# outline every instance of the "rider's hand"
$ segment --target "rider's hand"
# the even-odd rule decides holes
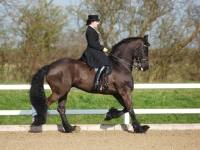
[[[104,47],[103,52],[107,53],[109,51],[107,50],[109,49],[105,48]]]

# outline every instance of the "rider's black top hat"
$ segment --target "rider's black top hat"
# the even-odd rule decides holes
[[[88,20],[86,21],[100,21],[100,18],[99,20],[98,15],[88,15]]]

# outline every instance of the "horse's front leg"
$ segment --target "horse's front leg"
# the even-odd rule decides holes
[[[58,106],[57,111],[59,112],[62,122],[63,127],[65,131],[65,132],[69,133],[74,131],[76,130],[76,126],[71,126],[69,123],[65,113],[66,111],[66,106],[65,106],[66,104],[67,94],[65,95],[61,98],[60,98],[58,102]]]
[[[150,127],[148,125],[144,125],[142,127],[138,121],[137,121],[135,113],[133,109],[132,103],[131,92],[129,93],[123,92],[125,93],[121,93],[123,94],[121,95],[124,100],[125,105],[130,115],[132,121],[132,125],[134,130],[134,132],[138,133],[142,133],[147,131]]]
[[[124,110],[119,110],[113,107],[111,108],[110,108],[108,112],[106,114],[104,118],[105,121],[108,121],[114,118],[117,118],[125,113],[126,113],[126,108],[122,109]]]
[[[147,131],[150,127],[147,125],[143,125],[142,127],[138,121],[137,121],[135,113],[133,109],[134,108],[130,109],[129,113],[131,117],[132,121],[132,125],[134,130],[134,132],[138,133],[142,133]]]
[[[113,107],[109,109],[109,110],[106,114],[104,120],[108,121],[109,120],[114,119],[112,118],[117,118],[127,112],[128,112],[125,106],[125,104],[122,98],[119,94],[115,94],[117,95],[113,95],[124,108],[123,110],[119,110]]]

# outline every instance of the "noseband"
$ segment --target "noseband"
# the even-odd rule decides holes
[[[124,63],[129,65],[130,66],[134,67],[135,68],[139,68],[137,67],[141,65],[138,64],[141,64],[143,62],[148,61],[148,59],[144,59],[140,60],[139,56],[138,58],[136,58],[137,65],[134,65],[134,59],[133,60],[122,57],[118,57],[118,56],[111,53],[110,54],[113,58],[115,61],[114,57],[115,58]],[[144,51],[143,47],[150,47],[148,46],[143,43],[142,42],[142,46],[139,48],[141,53],[142,53],[143,49]],[[133,66],[132,63],[128,63],[125,61],[123,60],[129,60],[127,61],[133,62]]]
[[[136,61],[138,64],[144,62],[144,61],[148,61],[148,59],[144,59],[140,60],[139,56],[137,59],[136,57]],[[142,53],[143,49],[144,51],[143,47],[149,47],[143,43],[142,42],[142,46],[140,48],[140,53]]]

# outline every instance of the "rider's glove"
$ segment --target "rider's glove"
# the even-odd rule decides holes
[[[109,49],[105,48],[104,47],[103,52],[107,53],[109,51],[107,50]]]

